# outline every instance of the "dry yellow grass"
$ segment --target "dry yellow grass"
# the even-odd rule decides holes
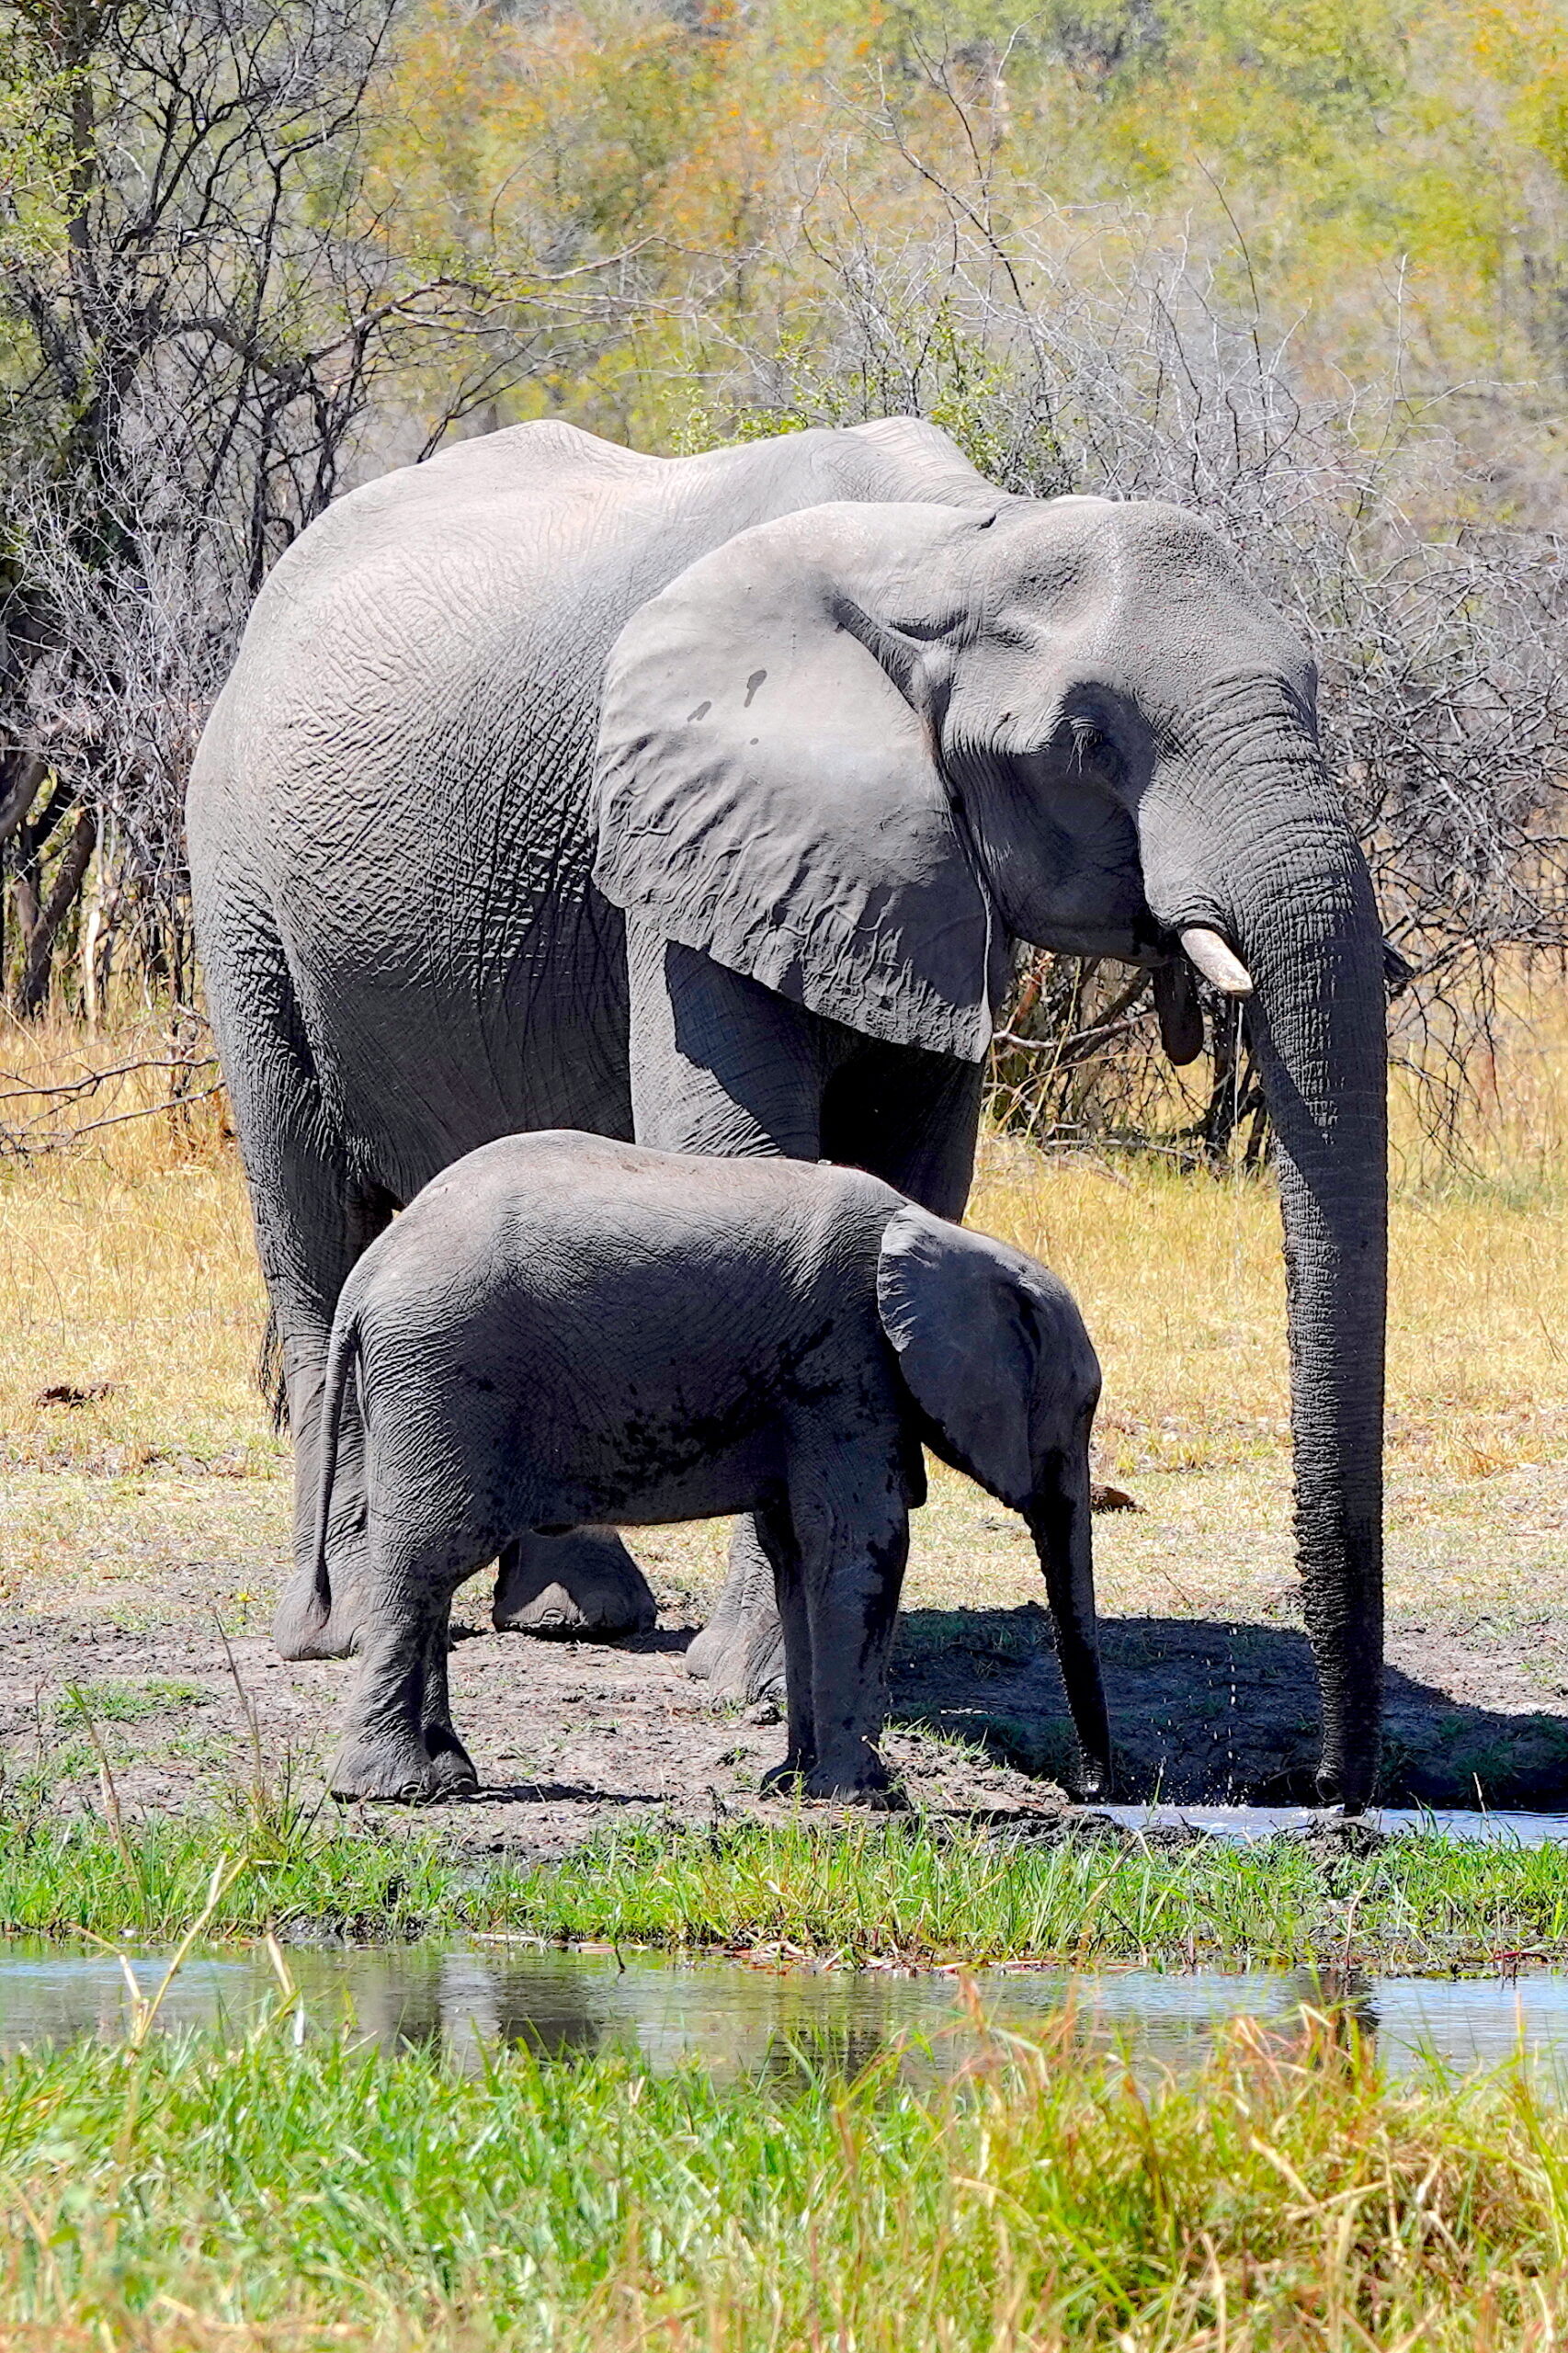
[[[1508,1018],[1498,1069],[1489,1063],[1482,1106],[1466,1129],[1460,1165],[1446,1165],[1423,1137],[1408,1082],[1395,1078],[1393,1179],[1391,1222],[1390,1438],[1395,1454],[1419,1453],[1441,1469],[1478,1476],[1540,1459],[1562,1439],[1554,1424],[1568,1404],[1568,1350],[1554,1317],[1568,1275],[1568,995],[1553,995]],[[1278,1205],[1270,1185],[1241,1176],[1204,1180],[1135,1165],[1051,1162],[1000,1142],[990,1145],[970,1215],[1049,1258],[1076,1288],[1107,1366],[1107,1426],[1119,1436],[1123,1467],[1210,1468],[1223,1454],[1286,1436],[1288,1403]]]
[[[1518,1617],[1568,1597],[1568,1352],[1558,1305],[1568,1294],[1568,993],[1540,990],[1507,1016],[1455,1166],[1426,1142],[1410,1081],[1397,1076],[1393,1089],[1389,1386],[1390,1594],[1394,1608]],[[1278,1214],[1272,1186],[1254,1179],[1183,1177],[1152,1165],[1062,1164],[995,1142],[988,1149],[971,1217],[1045,1256],[1075,1288],[1106,1369],[1100,1432],[1107,1471],[1126,1479],[1151,1507],[1147,1519],[1101,1523],[1101,1585],[1110,1607],[1224,1608],[1270,1596],[1289,1575],[1289,1415]]]
[[[287,1462],[253,1379],[263,1311],[242,1177],[218,1097],[181,1112],[96,1126],[71,1147],[0,1162],[0,1404],[6,1431],[0,1587],[14,1601],[140,1618],[176,1597],[261,1609],[283,1556]],[[1556,1326],[1568,1277],[1568,995],[1541,995],[1513,1019],[1460,1176],[1433,1162],[1403,1088],[1396,1088],[1389,1455],[1392,1588],[1394,1605],[1518,1614],[1568,1595],[1568,1347]],[[1278,1211],[1267,1182],[1181,1177],[1136,1164],[1051,1161],[999,1141],[987,1145],[971,1217],[1044,1256],[1076,1289],[1106,1368],[1103,1462],[1145,1506],[1140,1516],[1101,1523],[1101,1587],[1110,1608],[1217,1610],[1266,1605],[1289,1576],[1289,1435]],[[930,1602],[1037,1596],[1033,1557],[1006,1518],[962,1482],[940,1477],[917,1542],[912,1593]],[[17,1093],[107,1068],[169,1060],[167,1034],[146,1016],[93,1040],[66,1024],[0,1031],[0,1118],[50,1131],[68,1123],[58,1099]],[[657,1533],[642,1542],[656,1576],[701,1598],[720,1569],[718,1530]],[[163,1098],[166,1072],[137,1069],[81,1098],[69,1116],[80,1128]],[[108,1389],[81,1406],[39,1402],[48,1389]]]
[[[0,1159],[0,1381],[13,1460],[76,1460],[83,1427],[71,1410],[37,1404],[36,1393],[55,1385],[111,1384],[92,1411],[91,1442],[131,1472],[156,1456],[188,1455],[209,1463],[260,1439],[263,1427],[249,1374],[256,1357],[259,1292],[244,1192],[221,1097],[210,1095],[176,1115],[129,1116],[167,1098],[170,1040],[155,1022],[123,1023],[111,1037],[89,1040],[73,1026],[6,1026],[0,1036],[0,1116],[13,1132],[30,1118],[45,1134],[85,1130],[74,1145]],[[96,1070],[147,1064],[102,1086],[74,1107],[25,1092],[29,1086],[67,1086]]]
[[[248,1210],[221,1097],[209,1097],[178,1114],[127,1119],[124,1114],[166,1099],[168,1072],[138,1067],[72,1105],[20,1090],[71,1083],[91,1071],[169,1061],[169,1037],[154,1020],[122,1021],[110,1037],[88,1040],[73,1026],[7,1027],[0,1035],[0,1114],[13,1130],[27,1120],[46,1133],[109,1119],[72,1146],[0,1161],[0,1408],[6,1431],[0,1587],[8,1598],[62,1607],[69,1613],[148,1616],[160,1611],[170,1578],[241,1620],[262,1597],[280,1552],[286,1449],[273,1433],[254,1378],[261,1311]],[[51,1389],[87,1392],[87,1404],[44,1402]]]

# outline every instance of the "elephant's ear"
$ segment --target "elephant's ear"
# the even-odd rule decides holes
[[[1030,1262],[988,1237],[973,1234],[912,1206],[896,1212],[882,1233],[878,1271],[879,1313],[907,1389],[937,1436],[937,1449],[1002,1501],[1023,1509],[1034,1490],[1029,1423],[1041,1346],[1041,1302],[1032,1296]]]
[[[934,582],[950,575],[947,543],[976,530],[975,514],[915,504],[817,506],[747,530],[694,564],[631,617],[607,665],[597,760],[599,889],[627,913],[645,916],[660,933],[871,1037],[980,1061],[990,1040],[992,991],[1005,985],[1006,944],[957,829],[923,718],[910,701],[923,642],[877,614],[931,610]]]

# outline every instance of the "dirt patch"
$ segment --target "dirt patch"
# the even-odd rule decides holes
[[[265,1772],[319,1793],[349,1671],[343,1664],[285,1666],[267,1638],[288,1535],[288,1464],[277,1445],[160,1452],[98,1440],[94,1404],[52,1415],[81,1435],[65,1454],[16,1441],[1,1476],[0,1748],[7,1779],[69,1808],[101,1804],[96,1751],[69,1688],[81,1688],[127,1810],[173,1813],[210,1800],[254,1772],[248,1733],[217,1629],[221,1620],[256,1710]],[[1139,1509],[1096,1518],[1096,1558],[1109,1699],[1125,1795],[1287,1802],[1310,1796],[1316,1742],[1316,1691],[1292,1574],[1288,1452],[1276,1441],[1214,1468],[1141,1472],[1130,1487]],[[463,1589],[453,1678],[457,1720],[487,1786],[479,1801],[442,1811],[443,1829],[464,1845],[556,1855],[604,1823],[766,1811],[757,1783],[782,1754],[783,1731],[768,1711],[716,1713],[679,1656],[723,1581],[726,1526],[639,1530],[632,1540],[660,1601],[660,1631],[627,1647],[557,1645],[489,1631],[484,1580]],[[1551,1462],[1471,1481],[1391,1485],[1387,1796],[1438,1804],[1568,1807],[1568,1465]],[[1056,1815],[1071,1745],[1038,1564],[1022,1521],[944,1471],[916,1517],[893,1680],[890,1754],[915,1801],[942,1815]]]
[[[717,1711],[685,1673],[680,1657],[694,1624],[615,1646],[575,1645],[464,1628],[451,1661],[455,1717],[483,1776],[479,1797],[425,1816],[378,1807],[377,1823],[434,1821],[459,1845],[487,1851],[506,1846],[540,1859],[563,1853],[603,1824],[674,1815],[684,1822],[778,1811],[756,1795],[762,1774],[782,1756],[783,1728],[774,1706]],[[275,1788],[286,1779],[307,1795],[320,1790],[350,1667],[341,1663],[284,1664],[259,1634],[223,1640],[197,1627],[133,1631],[30,1621],[0,1631],[0,1732],[14,1790],[40,1779],[63,1808],[101,1807],[100,1746],[108,1758],[117,1802],[126,1814],[176,1814],[243,1790],[258,1770]],[[1061,1793],[1017,1767],[915,1728],[893,1727],[888,1748],[913,1802],[938,1814],[997,1816],[1059,1813]]]
[[[1107,1618],[1101,1627],[1108,1691],[1123,1796],[1179,1802],[1311,1802],[1318,1735],[1316,1685],[1307,1640],[1298,1625],[1148,1617]],[[1382,1796],[1388,1803],[1555,1810],[1568,1806],[1568,1614],[1520,1625],[1390,1626]],[[1013,1612],[910,1612],[894,1692],[896,1713],[970,1740],[1033,1776],[1058,1776],[1069,1753],[1067,1727],[1045,1612],[1031,1604]]]
[[[484,1783],[477,1800],[440,1810],[442,1833],[471,1850],[559,1856],[600,1825],[675,1816],[683,1822],[776,1811],[757,1795],[761,1776],[782,1754],[783,1730],[773,1707],[717,1711],[684,1672],[681,1657],[720,1566],[722,1531],[655,1531],[642,1548],[660,1588],[662,1628],[647,1639],[613,1646],[550,1643],[489,1631],[481,1585],[470,1587],[452,1663],[455,1715]],[[198,1568],[186,1563],[153,1610],[143,1581],[139,1622],[118,1625],[39,1612],[0,1630],[0,1737],[13,1793],[47,1789],[61,1808],[100,1807],[100,1746],[128,1814],[180,1813],[243,1787],[256,1774],[319,1793],[350,1668],[340,1663],[285,1665],[256,1626],[222,1641]],[[1309,1797],[1317,1719],[1310,1654],[1287,1591],[1274,1593],[1269,1620],[1108,1615],[1104,1628],[1107,1675],[1125,1796],[1276,1802]],[[1061,1814],[1070,1741],[1047,1611],[1033,1598],[970,1609],[919,1599],[900,1624],[888,1749],[913,1802],[939,1816],[1045,1823]],[[1396,1623],[1391,1635],[1387,1798],[1398,1802],[1568,1806],[1568,1611],[1517,1625]]]

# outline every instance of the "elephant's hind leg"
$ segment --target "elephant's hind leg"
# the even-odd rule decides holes
[[[359,1643],[359,1665],[329,1787],[336,1798],[421,1804],[471,1793],[478,1787],[475,1769],[451,1722],[447,1666],[451,1598],[458,1586],[476,1564],[471,1559],[455,1574],[449,1543],[432,1549],[405,1543],[374,1548]]]
[[[432,1620],[426,1653],[420,1735],[439,1797],[471,1794],[477,1787],[477,1775],[472,1760],[451,1721],[448,1665],[450,1645],[449,1601]]]
[[[346,1399],[328,1533],[329,1599],[324,1607],[312,1572],[320,1469],[320,1411],[332,1317],[341,1285],[358,1256],[391,1217],[392,1199],[354,1174],[321,1085],[281,948],[264,911],[253,911],[249,930],[242,928],[241,885],[235,881],[224,927],[206,947],[208,989],[250,1191],[256,1240],[281,1366],[284,1407],[294,1449],[293,1571],[279,1602],[274,1627],[277,1646],[285,1658],[342,1656],[355,1648],[366,1572],[362,1429],[355,1390]]]
[[[275,1645],[284,1659],[335,1658],[351,1655],[358,1646],[366,1581],[363,1432],[355,1395],[346,1398],[335,1464],[328,1529],[328,1592],[324,1606],[313,1569],[314,1534],[321,1465],[321,1409],[330,1316],[324,1331],[301,1317],[287,1319],[275,1308],[278,1324],[285,1326],[282,1340],[287,1417],[294,1449],[293,1567],[278,1603],[273,1629]],[[367,1222],[366,1244],[380,1229]]]
[[[689,1643],[683,1661],[687,1674],[709,1684],[710,1694],[717,1703],[779,1697],[785,1687],[783,1631],[776,1602],[774,1568],[755,1521],[749,1516],[736,1522],[729,1550],[726,1582],[708,1624]]]
[[[501,1553],[492,1619],[496,1630],[564,1640],[600,1640],[651,1631],[657,1615],[654,1597],[635,1560],[614,1529],[585,1528],[562,1536],[527,1535],[508,1544]]]

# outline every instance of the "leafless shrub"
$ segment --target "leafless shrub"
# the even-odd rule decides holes
[[[18,1074],[0,1070],[0,1157],[25,1160],[75,1147],[88,1136],[128,1122],[148,1119],[184,1119],[196,1104],[217,1098],[222,1088],[215,1056],[182,1055],[162,1060],[142,1058],[87,1073],[80,1078],[57,1084],[29,1083]],[[125,1082],[142,1081],[144,1093],[149,1078],[160,1082],[152,1098],[112,1109],[97,1109],[100,1100],[117,1101],[128,1092]]]
[[[86,9],[19,0],[0,12],[7,81],[32,91],[30,170],[0,182],[0,327],[20,357],[0,417],[0,513],[9,558],[0,564],[0,829],[20,939],[10,961],[17,1011],[42,1006],[58,946],[74,926],[88,1015],[103,995],[117,946],[162,990],[187,996],[192,980],[180,813],[192,752],[256,592],[271,563],[338,489],[398,371],[439,350],[442,384],[426,445],[530,368],[594,309],[592,264],[552,280],[460,256],[440,266],[401,250],[395,224],[371,209],[361,167],[365,120],[401,10],[401,0],[109,0]]]

